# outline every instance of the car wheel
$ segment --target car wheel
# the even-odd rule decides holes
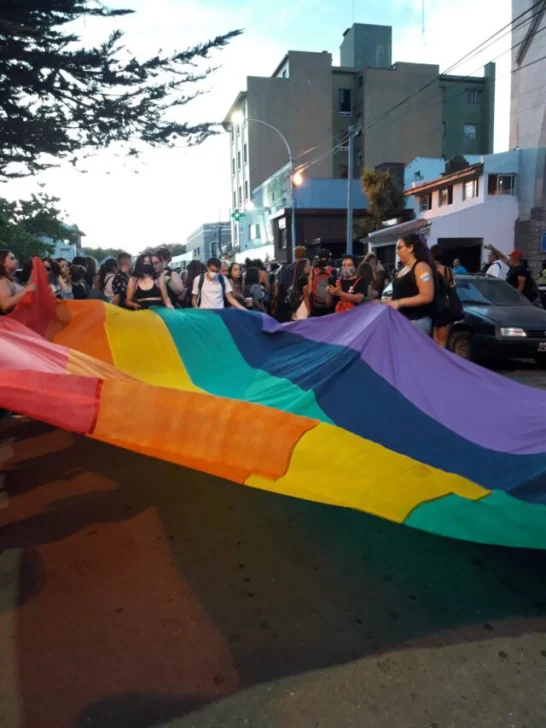
[[[470,331],[455,331],[450,339],[449,347],[453,352],[462,358],[468,360],[472,360],[471,344],[470,339]]]
[[[534,358],[537,365],[541,368],[546,368],[546,354],[536,354]]]

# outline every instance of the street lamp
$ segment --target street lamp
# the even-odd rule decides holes
[[[275,131],[281,138],[284,143],[288,153],[289,161],[290,182],[291,192],[291,237],[292,261],[295,261],[296,233],[296,227],[295,212],[296,208],[295,199],[295,187],[300,186],[303,182],[302,174],[294,171],[294,160],[290,146],[286,138],[278,128],[262,120],[247,117],[246,121],[261,124]],[[245,119],[243,112],[239,110],[234,112],[231,118],[232,124],[241,125]]]

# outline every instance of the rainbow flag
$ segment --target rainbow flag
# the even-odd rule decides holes
[[[42,268],[37,265],[38,291],[12,315],[0,317],[0,406],[76,433],[254,487],[285,495],[363,511],[438,535],[498,545],[546,549],[546,394],[505,379],[443,351],[390,308],[370,304],[345,314],[281,325],[265,315],[235,311],[173,311],[162,308],[134,313],[97,301],[52,302]]]

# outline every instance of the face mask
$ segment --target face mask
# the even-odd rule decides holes
[[[145,275],[152,276],[154,273],[154,269],[152,265],[150,264],[146,264],[142,266],[142,274]]]
[[[341,273],[341,278],[346,279],[354,277],[355,273],[355,268],[356,267],[352,266],[348,268],[342,268]]]
[[[214,280],[218,277],[218,273],[214,271],[208,271],[208,275],[210,280]]]

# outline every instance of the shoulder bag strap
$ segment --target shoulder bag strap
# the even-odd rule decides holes
[[[201,302],[201,294],[205,279],[205,275],[206,274],[202,273],[200,275],[198,287],[198,293],[197,308],[200,308]]]

